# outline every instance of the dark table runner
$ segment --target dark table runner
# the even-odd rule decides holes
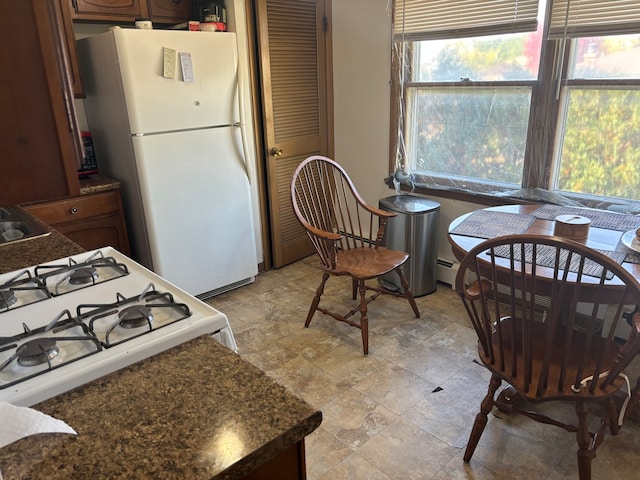
[[[543,205],[531,214],[524,214],[485,210],[478,210],[473,212],[449,233],[485,239],[501,236],[525,233],[536,218],[553,221],[559,215],[579,215],[591,219],[593,227],[625,232],[633,229],[640,228],[640,216],[595,210],[583,208],[552,205]],[[602,253],[613,258],[619,263],[625,261],[629,263],[640,264],[640,252],[633,252],[620,241],[612,251],[606,250],[598,250]]]
[[[453,234],[481,238],[487,239],[506,235],[519,234],[526,232],[529,227],[535,220],[536,216],[527,214],[518,214],[487,210],[477,210],[472,213],[449,233]]]
[[[546,220],[553,220],[560,215],[572,215],[583,216],[590,219],[593,227],[625,232],[629,230],[640,228],[640,217],[628,214],[619,213],[575,207],[570,207],[554,205],[545,205],[532,212],[535,217]]]

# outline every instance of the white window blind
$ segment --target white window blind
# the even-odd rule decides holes
[[[553,0],[549,34],[551,38],[587,36],[594,36],[640,32],[640,0]]]
[[[394,40],[416,41],[478,36],[530,31],[536,30],[537,26],[538,0],[394,0]]]

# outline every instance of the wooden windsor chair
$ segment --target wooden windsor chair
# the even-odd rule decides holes
[[[386,294],[406,298],[418,319],[420,314],[408,282],[401,268],[410,256],[405,252],[388,249],[380,245],[388,219],[396,215],[368,205],[359,195],[344,169],[335,161],[322,156],[312,156],[303,161],[294,172],[291,183],[291,199],[294,212],[310,239],[321,261],[322,279],[313,299],[305,323],[308,328],[316,310],[361,330],[364,355],[369,355],[367,307],[369,303],[381,294]],[[329,276],[349,276],[352,280],[352,297],[354,301],[360,294],[360,303],[346,314],[337,313],[319,304]],[[399,276],[403,293],[389,291],[380,287],[366,284],[367,280],[375,279],[394,270]],[[357,312],[361,312],[359,322],[351,319]],[[367,291],[374,291],[373,295],[367,298]]]
[[[481,361],[492,373],[487,393],[476,417],[463,460],[470,461],[487,422],[487,416],[495,405],[504,410],[524,415],[536,421],[560,427],[576,434],[579,480],[591,479],[591,462],[604,438],[605,429],[616,435],[625,413],[617,407],[616,397],[626,384],[624,370],[640,349],[640,314],[634,314],[630,333],[624,338],[615,337],[629,312],[640,300],[640,285],[628,271],[611,258],[582,244],[557,237],[530,235],[508,236],[487,240],[469,251],[461,263],[456,279],[456,288],[478,337],[478,352]],[[548,401],[573,402],[577,418],[577,426],[538,412],[535,406]],[[503,380],[516,390],[519,402],[504,404],[494,397]],[[596,431],[589,431],[589,421],[598,411],[602,421]],[[640,378],[626,412],[640,400]]]

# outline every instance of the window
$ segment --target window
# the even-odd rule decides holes
[[[492,2],[474,1],[396,0],[394,11],[394,32],[397,109],[396,171],[408,175],[418,186],[486,193],[520,192],[524,189],[549,190],[583,200],[613,197],[617,199],[640,200],[640,21],[640,2],[633,0],[606,1],[602,0],[504,0]],[[505,16],[501,23],[491,8],[498,8]]]

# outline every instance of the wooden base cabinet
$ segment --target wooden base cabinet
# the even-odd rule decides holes
[[[31,205],[23,206],[24,210],[52,227],[85,249],[91,250],[107,246],[111,246],[130,257],[130,250],[127,232],[122,210],[122,203],[119,190],[111,190],[111,191],[89,194],[62,200]]]
[[[304,439],[302,439],[269,461],[265,462],[242,479],[245,480],[269,480],[273,479],[284,480],[306,480],[305,446]]]

